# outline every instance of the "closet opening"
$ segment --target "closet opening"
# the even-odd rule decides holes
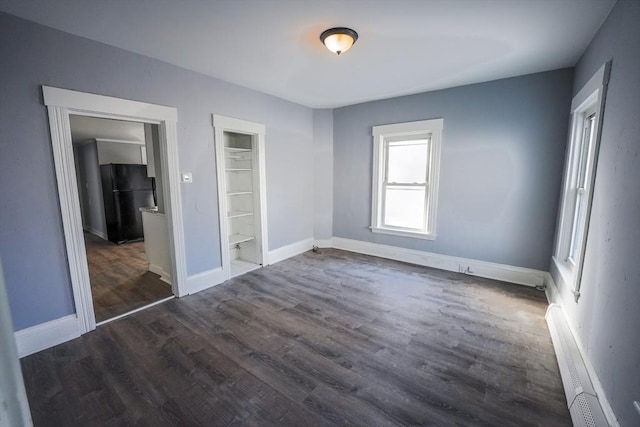
[[[221,248],[223,267],[227,278],[235,277],[265,265],[266,243],[266,209],[264,185],[264,125],[220,116],[214,115],[214,124],[215,128],[221,234]]]

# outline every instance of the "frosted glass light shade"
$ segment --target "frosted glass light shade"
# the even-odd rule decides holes
[[[320,35],[320,39],[327,48],[329,50],[339,55],[345,52],[351,48],[358,38],[358,35],[355,31],[348,28],[340,27],[326,30]]]

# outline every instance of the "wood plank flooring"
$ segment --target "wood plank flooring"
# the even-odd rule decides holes
[[[159,275],[148,271],[149,266],[144,251],[144,242],[130,242],[118,245],[85,232],[85,242],[96,323],[123,314],[173,295],[171,286],[161,280]]]
[[[201,293],[167,302],[104,325],[78,339],[22,359],[22,366],[35,425],[185,425],[222,426],[435,425],[558,426],[571,425],[553,348],[544,319],[546,303],[543,293],[532,289],[325,248],[320,254],[309,252],[231,280]]]

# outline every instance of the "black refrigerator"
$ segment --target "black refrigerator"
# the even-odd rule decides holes
[[[144,239],[143,233],[142,216],[139,208],[156,206],[155,179],[147,176],[147,165],[129,164],[106,164],[100,165],[108,240],[115,243],[122,243],[129,241]]]

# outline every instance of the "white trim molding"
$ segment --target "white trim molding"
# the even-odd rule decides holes
[[[565,161],[563,182],[553,258],[562,274],[564,280],[570,283],[575,303],[579,301],[584,258],[588,236],[599,150],[606,95],[611,67],[611,62],[606,62],[599,69],[573,99],[571,107],[571,126],[569,132]]]
[[[227,195],[227,186],[224,133],[229,132],[250,135],[253,141],[253,187],[254,195],[253,200],[254,234],[256,245],[257,264],[266,265],[268,258],[268,230],[266,193],[266,128],[265,124],[214,114],[211,119],[214,129],[214,142],[216,157],[216,169],[218,197],[218,210],[221,246],[222,269],[226,279],[232,278],[231,263],[231,257],[229,249],[229,225]]]
[[[314,242],[314,238],[308,238],[279,248],[268,252],[267,260],[269,265],[276,263],[300,254],[312,249]]]
[[[552,275],[547,271],[545,279],[545,293],[547,300],[549,304],[560,302],[560,298],[557,287],[554,280]]]
[[[102,321],[97,324],[99,326],[121,319],[129,316],[133,314],[147,309],[156,305],[158,305],[171,300],[176,297],[172,294],[171,296],[155,301],[151,303],[127,312],[121,314],[116,316]]]
[[[533,287],[543,285],[548,273],[543,271],[478,260],[439,254],[356,240],[333,237],[333,247],[339,249],[405,262],[418,265],[456,272]]]
[[[316,246],[319,248],[333,248],[333,238],[329,238],[331,239],[315,239],[314,244]]]
[[[75,309],[82,334],[95,329],[95,320],[83,232],[78,189],[75,171],[75,167],[69,116],[69,110],[61,106],[48,105],[48,110],[57,186],[63,225],[63,230],[72,287]],[[46,94],[48,88],[44,87],[42,91]]]
[[[566,364],[566,360],[561,361],[560,358],[564,357],[558,349],[561,344],[559,340],[575,345],[588,376],[588,380],[603,412],[609,426],[619,427],[619,423],[611,406],[597,374],[574,327],[570,322],[564,308],[560,302],[561,298],[560,293],[554,280],[551,274],[549,274],[546,289],[547,298],[550,304],[546,316],[559,365]],[[561,371],[561,377],[565,386],[570,380],[571,373]],[[570,393],[576,394],[575,391],[565,391],[568,399]],[[555,316],[550,316],[553,307],[556,311]],[[568,402],[569,407],[572,402]]]
[[[73,110],[83,115],[103,114],[114,115],[121,117],[128,117],[128,120],[135,121],[146,121],[143,119],[149,119],[161,121],[168,121],[177,122],[178,117],[176,108],[142,102],[88,93],[53,87],[43,86],[44,105],[53,105]]]
[[[421,239],[436,240],[437,208],[442,135],[445,119],[437,118],[428,120],[372,126],[373,145],[372,204],[370,229],[374,233],[378,233],[410,237]],[[422,182],[395,182],[389,181],[389,152],[394,144],[406,145],[408,143],[418,143],[426,147],[424,160],[425,164],[425,175]],[[421,226],[415,226],[392,224],[387,224],[386,204],[387,190],[408,190],[421,188],[424,192],[424,213]]]
[[[225,273],[221,267],[220,267],[192,275],[187,277],[187,289],[189,294],[194,294],[222,283],[226,280]]]
[[[19,357],[24,357],[29,355],[79,337],[81,334],[81,329],[78,317],[74,314],[50,321],[14,332],[15,336]]]
[[[159,145],[161,162],[163,166],[162,171],[163,190],[168,194],[164,194],[164,200],[169,202],[169,206],[165,206],[165,213],[169,230],[170,263],[173,274],[171,274],[173,291],[178,298],[188,294],[186,282],[187,278],[186,253],[181,193],[180,188],[181,176],[179,167],[178,148],[177,122],[167,120],[160,122],[159,137],[160,141]]]
[[[82,225],[69,118],[70,114],[156,124],[159,125],[161,159],[164,165],[162,179],[165,199],[168,203],[166,212],[170,231],[169,236],[171,252],[173,291],[176,296],[186,295],[186,260],[181,198],[179,188],[179,169],[176,125],[178,112],[175,108],[51,87],[42,86],[44,101],[48,111],[52,146],[66,249],[78,325],[81,334],[95,329],[96,325],[82,229]]]

